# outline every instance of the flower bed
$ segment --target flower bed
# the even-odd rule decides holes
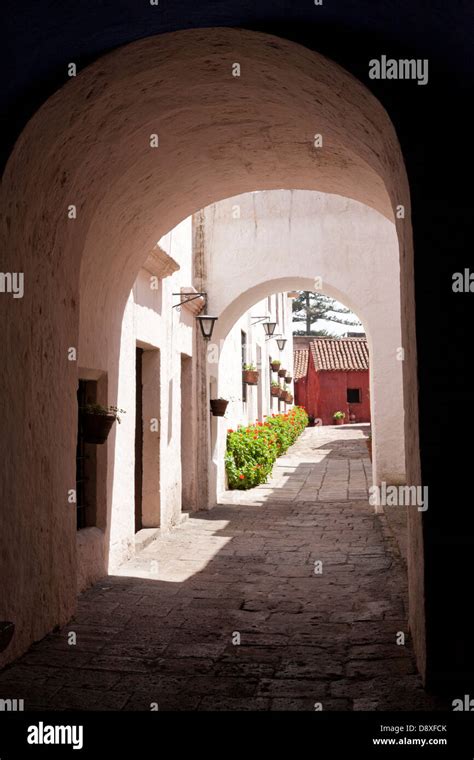
[[[265,422],[258,422],[247,427],[239,426],[236,430],[228,429],[225,462],[229,486],[232,489],[246,490],[266,481],[272,470],[273,465],[277,457],[286,452],[289,447],[298,437],[308,424],[308,417],[306,411],[301,407],[294,407],[286,414],[267,416]]]

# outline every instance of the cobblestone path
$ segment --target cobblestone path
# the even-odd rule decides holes
[[[24,698],[26,709],[147,710],[213,710],[415,710],[444,708],[424,693],[416,671],[407,628],[405,569],[382,517],[375,515],[367,500],[369,465],[362,427],[344,426],[308,429],[275,468],[271,482],[252,491],[227,493],[215,510],[193,514],[182,525],[152,543],[114,576],[105,578],[80,597],[76,619],[32,647],[28,653],[0,674],[0,698]],[[396,645],[399,632],[406,633],[406,645]],[[70,631],[76,633],[77,645],[67,644]]]

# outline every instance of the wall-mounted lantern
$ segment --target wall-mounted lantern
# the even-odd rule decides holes
[[[211,339],[215,323],[218,318],[217,316],[205,315],[198,315],[196,318],[199,322],[203,338],[207,341]]]
[[[268,321],[263,323],[263,327],[267,338],[271,338],[273,336],[277,323]]]
[[[205,314],[196,314],[196,312],[203,308],[207,308],[207,293],[194,291],[194,289],[190,290],[190,292],[184,292],[183,288],[180,293],[173,293],[173,296],[179,296],[180,299],[178,303],[173,304],[172,308],[179,308],[187,305],[193,302],[200,300],[202,303],[195,308],[187,306],[193,311],[194,311],[195,317],[199,322],[201,331],[203,337],[207,342],[211,339],[215,323],[219,317]]]

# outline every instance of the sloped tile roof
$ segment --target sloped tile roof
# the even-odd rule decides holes
[[[311,340],[310,347],[311,353],[316,371],[363,371],[369,369],[369,356],[366,338],[345,338],[335,339],[322,337]]]
[[[295,348],[293,358],[293,376],[295,381],[303,377],[306,377],[307,373],[309,353],[309,347],[303,348]]]

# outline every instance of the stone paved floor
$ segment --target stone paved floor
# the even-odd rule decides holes
[[[367,503],[367,476],[369,469],[363,427],[308,428],[275,469],[272,482],[251,492],[225,495],[226,503],[209,512],[197,513],[178,528],[149,545],[135,560],[124,565],[118,575],[107,577],[80,597],[77,618],[33,647],[25,656],[0,674],[0,698],[24,698],[26,709],[150,710],[157,702],[159,710],[314,710],[319,703],[323,710],[415,710],[444,708],[424,693],[416,673],[409,638],[404,647],[396,644],[397,631],[407,632],[405,570],[383,521]],[[67,644],[70,631],[77,635],[76,646]]]

